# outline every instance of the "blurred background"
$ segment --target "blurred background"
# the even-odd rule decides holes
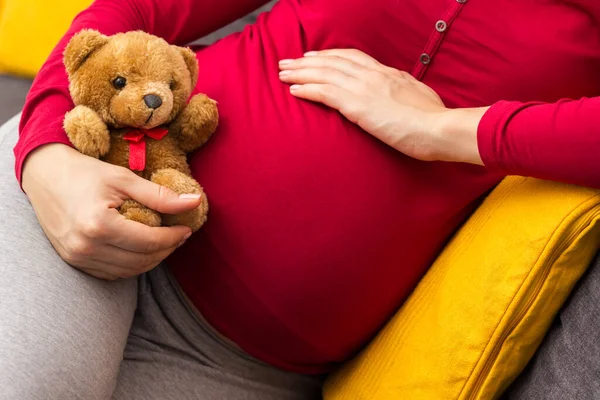
[[[0,126],[21,110],[33,79],[56,44],[68,28],[73,18],[81,11],[91,4],[93,0],[0,0]],[[209,44],[233,32],[240,31],[246,24],[254,22],[257,15],[270,9],[274,1],[222,29],[199,40],[195,43]]]

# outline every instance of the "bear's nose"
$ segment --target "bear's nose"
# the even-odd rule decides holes
[[[144,97],[144,101],[147,106],[152,109],[158,109],[162,104],[162,100],[159,96],[151,94],[149,95],[145,95]]]

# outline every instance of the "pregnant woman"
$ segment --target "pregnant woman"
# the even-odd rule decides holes
[[[230,22],[266,2],[257,0],[99,0],[78,16],[37,77],[22,115],[15,170],[38,218],[4,173],[0,205],[3,222],[0,227],[0,393],[3,399],[104,399],[318,399],[324,376],[362,349],[402,304],[450,236],[492,188],[508,173],[600,187],[598,116],[600,85],[600,6],[587,1],[479,0],[282,0],[245,30],[197,51],[201,77],[196,89],[219,101],[220,127],[208,144],[190,158],[193,173],[210,197],[209,222],[193,237],[185,227],[151,228],[123,219],[115,209],[129,197],[161,212],[176,213],[197,206],[199,199],[180,197],[117,167],[84,156],[70,148],[61,124],[71,107],[61,53],[72,34],[89,27],[107,34],[141,29],[177,44],[186,44]]]

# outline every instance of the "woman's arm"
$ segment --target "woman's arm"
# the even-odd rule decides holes
[[[531,176],[556,181],[600,188],[600,98],[585,98],[578,100],[564,100],[549,104],[509,102],[500,102],[491,107],[480,120],[477,137],[480,154],[487,168],[509,175]]]
[[[65,113],[74,107],[69,97],[67,77],[61,54],[72,35],[84,28],[96,29],[107,35],[130,30],[144,30],[178,44],[183,44],[212,31],[263,4],[266,0],[96,0],[91,7],[78,16],[67,33],[54,50],[36,78],[27,100],[21,121],[20,138],[15,150],[17,175],[20,179],[45,233],[60,256],[70,264],[93,276],[106,279],[132,277],[154,267],[191,236],[189,227],[180,226],[152,228],[126,219],[115,210],[127,199],[133,199],[161,213],[174,214],[197,208],[202,200],[193,195],[180,196],[169,190],[139,177],[130,171],[83,155],[72,148],[62,127]]]
[[[62,54],[70,38],[77,32],[85,28],[95,29],[107,35],[133,30],[142,30],[161,37],[174,44],[185,44],[214,31],[268,2],[268,0],[96,0],[91,6],[76,17],[68,31],[53,51],[37,76],[27,99],[22,115],[20,127],[20,138],[15,149],[17,178],[21,179],[24,160],[37,147],[50,143],[70,144],[62,127],[62,123],[65,113],[73,107],[68,91],[68,82],[62,59]]]
[[[409,156],[423,160],[461,162],[484,165],[489,169],[508,175],[528,176],[580,185],[600,188],[600,98],[561,101],[552,104],[508,102],[498,102],[490,107],[448,110],[434,91],[408,74],[382,65],[363,53],[352,50],[332,50],[311,54],[299,60],[284,60],[281,65],[281,81],[294,84],[290,92],[297,97],[320,102],[339,110],[345,116],[379,139]]]
[[[585,98],[578,100],[564,100],[554,103],[526,103],[501,101],[490,107],[480,108],[449,110],[440,120],[440,147],[449,151],[440,158],[476,163],[478,159],[490,170],[499,172],[506,175],[521,175],[562,182],[600,188],[600,98]]]

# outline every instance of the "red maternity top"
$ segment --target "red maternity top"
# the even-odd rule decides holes
[[[217,133],[206,146],[191,157],[192,172],[205,188],[211,205],[209,223],[168,260],[178,282],[209,322],[250,354],[273,365],[304,373],[325,373],[365,345],[405,299],[449,237],[474,208],[480,198],[507,174],[517,174],[600,187],[600,98],[590,98],[600,93],[600,2],[587,0],[402,0],[283,0],[243,31],[197,52],[202,72],[197,89],[219,101],[222,122]],[[278,78],[277,60],[302,56],[304,51],[327,48],[355,48],[365,51],[383,63],[407,71],[435,89],[448,107],[492,106],[479,126],[479,148],[487,168],[455,163],[419,162],[390,149],[326,107],[292,98]],[[52,142],[69,143],[61,127],[64,114],[72,107],[60,54],[70,36],[83,28],[94,28],[108,34],[139,28],[183,45],[228,23],[265,2],[260,0],[97,0],[88,10],[79,15],[38,76],[25,106],[16,153],[16,171],[19,178],[25,156],[38,146]]]

